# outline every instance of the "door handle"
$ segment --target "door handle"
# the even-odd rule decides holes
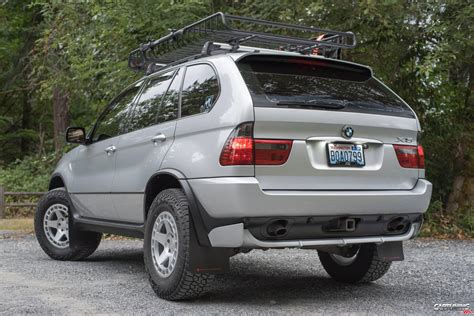
[[[166,136],[164,134],[160,133],[156,135],[151,138],[151,141],[156,144],[158,142],[162,142],[166,140]]]
[[[111,155],[112,154],[116,151],[116,147],[112,145],[113,146],[110,146],[106,148],[105,149],[105,153],[106,151],[107,155]]]

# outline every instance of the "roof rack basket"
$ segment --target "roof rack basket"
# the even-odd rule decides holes
[[[162,67],[211,54],[215,50],[223,51],[219,46],[212,43],[227,43],[230,47],[227,51],[235,52],[239,50],[239,45],[245,41],[245,45],[259,49],[268,49],[298,52],[302,54],[317,54],[333,58],[340,58],[340,52],[342,48],[354,48],[356,44],[356,36],[351,32],[342,32],[297,25],[262,20],[225,14],[218,12],[178,30],[173,30],[167,35],[159,39],[144,43],[130,53],[128,63],[130,68],[137,70],[147,70],[150,65]]]

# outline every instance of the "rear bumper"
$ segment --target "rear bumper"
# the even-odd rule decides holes
[[[403,234],[394,236],[376,236],[362,237],[340,238],[313,239],[297,240],[261,240],[257,239],[251,234],[249,230],[245,229],[242,223],[214,228],[209,234],[209,238],[210,242],[213,247],[244,248],[275,248],[304,247],[333,246],[341,246],[353,244],[372,243],[381,244],[387,242],[396,242],[405,241],[415,237],[421,227],[419,222],[412,224],[407,232]]]
[[[311,191],[261,190],[257,179],[253,177],[227,177],[225,178],[190,179],[188,181],[197,199],[209,215],[214,218],[274,217],[279,216],[313,216],[336,215],[393,214],[424,213],[427,209],[430,201],[432,189],[431,183],[424,179],[419,179],[415,187],[411,190],[351,191]]]

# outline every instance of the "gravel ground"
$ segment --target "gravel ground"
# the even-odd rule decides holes
[[[210,293],[199,300],[188,302],[168,302],[157,298],[148,283],[143,263],[142,242],[138,240],[104,241],[94,255],[82,262],[60,262],[51,260],[43,253],[32,235],[17,238],[0,239],[0,313],[8,314],[29,313],[113,313],[126,314],[133,313],[150,314],[155,313],[178,314],[240,313],[251,314],[261,313],[322,314],[351,313],[402,314],[411,313],[432,314],[434,303],[469,303],[474,310],[474,241],[436,241],[418,240],[405,243],[405,261],[394,263],[386,276],[371,285],[345,285],[334,282],[326,274],[319,262],[316,251],[306,250],[285,250],[253,251],[248,254],[241,254],[231,258],[231,272],[225,275],[218,276]],[[463,314],[459,311],[453,314]]]

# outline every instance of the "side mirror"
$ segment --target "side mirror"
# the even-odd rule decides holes
[[[68,127],[66,133],[66,142],[76,144],[85,144],[86,142],[86,136],[85,129],[81,127]]]

